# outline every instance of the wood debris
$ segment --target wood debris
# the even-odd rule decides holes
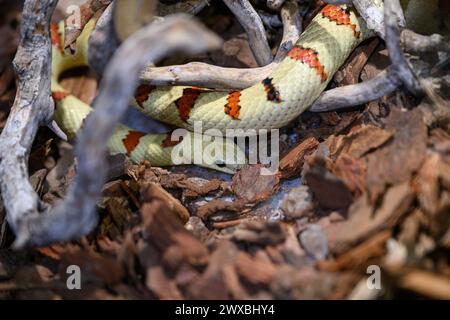
[[[448,107],[450,81],[441,54],[432,53],[414,52],[411,43],[407,49],[412,65],[419,64],[424,97],[414,97],[399,82],[381,98],[344,110],[307,110],[299,118],[280,130],[280,160],[278,170],[271,175],[263,174],[263,164],[247,165],[232,176],[192,166],[158,168],[147,162],[134,164],[120,156],[110,157],[106,165],[109,169],[100,200],[95,203],[98,221],[94,230],[74,241],[11,251],[15,237],[6,219],[7,205],[0,200],[0,299],[356,299],[416,298],[450,299],[450,262],[450,125]],[[244,19],[235,19],[241,12],[232,1],[225,1],[233,11],[225,11],[223,5],[210,1],[131,1],[117,1],[113,14],[116,36],[123,41],[143,26],[175,12],[200,13],[197,19],[226,40],[221,49],[189,59],[181,53],[145,70],[140,79],[159,84],[191,84],[198,75],[208,74],[201,84],[213,83],[215,87],[240,89],[261,80],[275,67],[283,53],[283,25],[287,12],[295,17],[287,27],[298,31],[299,12],[305,11],[304,27],[320,9],[322,1],[314,1],[308,9],[298,11],[295,1],[277,1],[258,1],[258,14],[254,15],[253,2],[243,1],[239,4],[251,7],[257,33],[265,37],[260,44]],[[82,169],[71,145],[46,128],[40,128],[30,143],[23,172],[43,211],[64,199]],[[4,129],[7,116],[12,113],[17,89],[23,89],[25,84],[19,79],[15,85],[13,60],[19,41],[20,1],[0,0],[0,132]],[[392,50],[388,33],[385,43],[378,38],[362,43],[334,77],[329,92],[350,85],[365,83],[378,76],[385,79],[393,75],[389,61]],[[88,0],[66,19],[65,48],[72,54],[83,26],[94,16],[99,17],[111,0]],[[97,77],[86,68],[67,72],[61,81],[65,88],[86,103],[92,103],[98,92]],[[374,265],[381,268],[383,290],[375,293],[367,291],[367,268]],[[67,290],[68,266],[81,267],[83,291]],[[61,14],[72,1],[65,1],[57,7]],[[448,45],[439,41],[433,48],[445,49]],[[48,79],[41,78],[42,85],[48,87]],[[252,69],[221,69],[216,66]],[[166,131],[173,129],[160,125],[156,126]],[[182,65],[195,60],[203,63]],[[270,62],[266,67],[256,67]]]

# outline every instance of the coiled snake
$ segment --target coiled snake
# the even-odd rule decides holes
[[[139,110],[156,119],[172,125],[192,131],[195,121],[201,121],[203,130],[217,129],[224,133],[226,129],[268,129],[281,128],[297,117],[310,106],[326,87],[336,71],[345,61],[354,48],[362,41],[371,35],[365,24],[352,8],[342,5],[326,5],[315,17],[287,55],[267,78],[244,90],[234,90],[227,92],[184,86],[156,87],[141,84],[137,89],[132,104]],[[63,37],[63,24],[52,26],[53,59],[52,66],[52,94],[56,105],[54,117],[59,127],[73,140],[85,117],[91,112],[92,108],[72,95],[57,82],[62,72],[72,68],[87,65],[88,49],[88,38],[95,25],[95,21],[90,21],[85,27],[77,42],[76,55],[65,54],[62,49]],[[174,147],[188,143],[193,144],[196,138],[191,133],[191,139],[184,139],[178,144],[171,142],[169,134],[147,134],[135,131],[123,125],[119,125],[108,144],[111,154],[124,153],[136,162],[147,160],[154,166],[167,166],[173,164],[172,152]],[[206,163],[198,163],[202,166],[230,173],[234,172],[239,166],[225,157],[230,153],[224,152]],[[243,151],[231,141],[225,140],[225,146],[233,150],[233,156],[238,155],[245,158]]]

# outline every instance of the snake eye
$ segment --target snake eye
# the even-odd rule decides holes
[[[223,168],[227,165],[222,161],[216,161],[215,163],[219,168]]]

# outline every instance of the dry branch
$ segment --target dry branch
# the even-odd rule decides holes
[[[154,16],[157,4],[158,1],[152,0],[116,0],[114,3],[114,17],[115,31],[118,38],[122,42],[132,34],[151,22]]]
[[[361,105],[367,102],[375,100],[391,93],[398,88],[401,82],[392,71],[390,68],[388,71],[383,71],[372,79],[358,84],[345,86],[325,91],[315,103],[311,106],[309,110],[315,112],[322,112]]]
[[[120,42],[115,32],[113,22],[113,14],[114,4],[110,4],[103,13],[99,19],[89,39],[88,63],[91,68],[99,75],[102,75],[108,63],[115,51],[120,46]]]
[[[299,38],[302,32],[302,19],[297,2],[288,0],[282,7],[280,12],[283,24],[283,34],[282,38],[281,43],[274,59],[276,61],[280,61],[295,44]]]
[[[14,66],[17,76],[17,94],[8,119],[0,137],[0,184],[5,208],[7,212],[7,218],[11,228],[17,232],[22,228],[21,222],[31,216],[36,215],[45,210],[45,205],[41,203],[28,179],[28,157],[35,136],[39,126],[49,122],[53,113],[53,102],[50,95],[51,49],[49,30],[50,19],[57,3],[57,0],[27,0],[24,5],[19,46],[14,61]]]
[[[222,0],[234,14],[239,22],[246,32],[249,40],[250,47],[257,62],[261,66],[268,65],[273,59],[271,51],[263,24],[258,14],[249,2],[248,0]]]
[[[140,69],[149,61],[154,61],[175,50],[182,50],[189,53],[195,53],[218,46],[220,42],[215,36],[187,17],[179,16],[168,18],[164,22],[146,27],[132,36],[119,48],[106,71],[95,106],[95,112],[87,119],[84,129],[80,134],[76,150],[79,162],[79,174],[64,200],[49,208],[39,200],[28,181],[26,160],[39,124],[48,122],[52,113],[52,102],[50,98],[50,54],[49,19],[57,1],[44,1],[28,0],[25,5],[21,44],[16,59],[16,67],[19,77],[19,93],[10,117],[1,137],[0,146],[2,157],[0,167],[2,193],[10,224],[17,236],[15,246],[20,247],[27,245],[41,245],[56,241],[62,241],[79,237],[92,230],[97,220],[95,209],[106,175],[105,161],[107,153],[106,143],[113,132],[115,126],[128,105],[128,99],[133,93]],[[36,7],[40,8],[38,16],[34,13]],[[35,30],[43,30],[39,35]],[[37,25],[45,27],[37,29]]]
[[[275,69],[279,62],[284,57],[287,52],[295,43],[301,33],[301,18],[298,6],[294,1],[287,1],[284,5],[281,11],[281,15],[283,23],[283,37],[279,49],[273,62],[265,66],[256,68],[226,68],[203,63],[194,62],[183,65],[160,67],[149,67],[145,68],[140,77],[140,82],[152,85],[181,85],[218,88],[243,89],[251,86],[265,78]]]

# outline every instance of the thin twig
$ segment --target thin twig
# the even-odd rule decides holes
[[[258,14],[248,0],[222,0],[234,14],[241,25],[247,33],[249,44],[258,65],[263,66],[268,65],[273,59],[271,51],[263,24]]]
[[[335,88],[324,92],[309,109],[309,111],[318,112],[323,112],[332,110],[336,110],[353,106],[361,105],[367,102],[375,100],[389,94],[398,88],[401,82],[392,71],[393,70],[389,69],[380,73],[372,79],[361,83]]]
[[[384,9],[385,13],[384,15],[385,19],[385,40],[393,70],[402,81],[405,86],[408,90],[418,96],[422,92],[420,84],[409,66],[406,58],[402,50],[400,40],[400,35],[398,23],[399,12],[403,12],[398,0],[385,1]]]
[[[280,46],[274,60],[277,61],[281,60],[294,45],[299,38],[302,32],[302,19],[297,2],[288,0],[281,9],[281,16],[283,24],[283,34]]]
[[[417,53],[442,51],[443,52],[450,52],[450,39],[439,34],[433,34],[429,36],[425,36],[414,32],[408,29],[406,29],[401,32],[401,42],[405,49],[405,51]]]
[[[278,64],[298,39],[301,33],[301,18],[298,6],[294,1],[287,1],[284,5],[281,11],[281,15],[283,23],[283,37],[279,49],[273,62],[263,67],[253,68],[226,68],[203,63],[194,62],[183,65],[160,67],[146,67],[140,76],[140,82],[145,84],[161,86],[166,85],[180,85],[230,89],[243,89],[251,86],[265,78],[275,69]]]

